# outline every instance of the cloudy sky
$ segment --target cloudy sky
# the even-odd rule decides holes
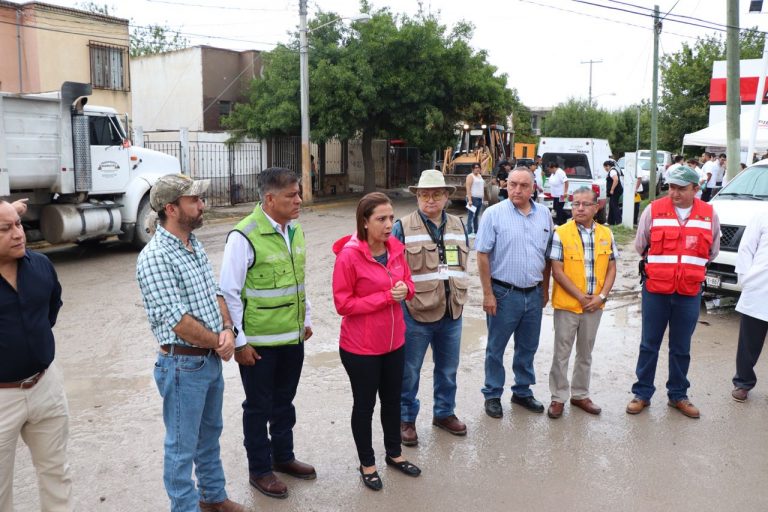
[[[488,50],[490,62],[509,76],[509,84],[517,89],[523,102],[530,107],[553,106],[572,97],[588,98],[590,65],[581,62],[593,60],[592,79],[592,94],[598,104],[611,109],[634,103],[651,96],[653,41],[651,16],[654,3],[658,3],[664,20],[659,54],[676,52],[684,42],[694,43],[696,36],[713,35],[725,38],[726,0],[516,0],[488,0],[478,3],[453,0],[422,0],[424,10],[439,14],[441,21],[450,27],[462,19],[475,24],[473,47]],[[181,31],[192,43],[239,49],[270,50],[276,43],[289,41],[288,33],[298,26],[298,0],[97,0],[99,4],[106,3],[117,16],[131,19],[136,24],[163,23]],[[310,19],[319,9],[349,16],[359,12],[359,0],[309,0]],[[415,14],[419,6],[415,0],[371,0],[374,8],[387,7],[394,13]],[[748,0],[740,0],[740,26],[756,26],[768,31],[768,15],[748,14]],[[73,7],[80,2],[67,0],[46,0],[51,3]]]

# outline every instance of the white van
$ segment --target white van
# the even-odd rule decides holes
[[[571,211],[570,201],[572,192],[583,186],[587,186],[597,192],[600,209],[597,215],[597,220],[604,223],[605,217],[606,191],[606,176],[603,167],[603,163],[610,158],[612,153],[608,141],[604,139],[542,137],[539,142],[537,154],[542,155],[542,170],[546,173],[550,162],[554,162],[564,170],[569,180],[569,196],[565,205],[565,210]],[[552,210],[553,204],[547,181],[544,186],[543,202]]]
[[[638,175],[641,179],[645,196],[647,196],[649,190],[650,174],[650,162],[652,154],[650,150],[640,150],[637,152],[638,164]],[[657,156],[656,191],[658,196],[662,188],[666,188],[664,185],[665,175],[665,171],[672,162],[672,153],[665,151],[657,150]]]
[[[720,254],[708,265],[706,276],[705,287],[707,291],[725,295],[739,295],[743,287],[735,270],[738,248],[747,223],[756,214],[768,215],[768,159],[756,163],[738,174],[733,180],[723,187],[710,202],[718,216],[721,224]]]

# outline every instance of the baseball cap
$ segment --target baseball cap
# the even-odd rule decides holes
[[[665,181],[670,184],[681,186],[686,186],[689,184],[698,184],[700,179],[700,178],[697,172],[686,165],[681,165],[668,171],[667,176]]]
[[[150,194],[150,205],[153,210],[157,211],[161,211],[166,205],[175,201],[180,197],[185,196],[201,196],[206,192],[210,184],[210,180],[194,180],[187,175],[179,174],[174,174],[161,177],[152,188]]]

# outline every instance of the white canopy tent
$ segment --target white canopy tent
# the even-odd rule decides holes
[[[683,139],[683,146],[701,146],[706,147],[711,146],[722,147],[726,147],[727,143],[726,130],[726,122],[724,121],[692,133],[686,134]],[[764,151],[768,150],[768,109],[761,109],[761,114],[758,124],[755,146],[756,151]],[[748,144],[750,134],[752,130],[753,118],[753,113],[750,111],[742,114],[740,120],[740,135],[741,149],[746,151]]]

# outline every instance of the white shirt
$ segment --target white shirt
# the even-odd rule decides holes
[[[220,278],[220,287],[233,323],[239,331],[234,346],[239,347],[247,344],[246,336],[242,328],[242,323],[244,311],[241,296],[241,291],[244,287],[248,268],[253,264],[254,256],[253,249],[249,240],[239,232],[232,232],[227,238],[223,254]],[[288,227],[292,225],[293,221],[289,222],[283,231],[282,226],[265,213],[265,215],[276,231],[283,235],[287,248],[291,251]],[[311,327],[310,302],[308,297],[306,297],[305,327]]]
[[[535,182],[539,190],[543,190],[542,170],[540,166],[536,168],[534,172],[534,176]]]
[[[710,173],[710,177],[706,184],[708,188],[715,188],[717,180],[719,176],[720,168],[719,164],[715,160],[711,160],[706,162],[702,168],[703,173],[705,178],[708,173]]]
[[[568,179],[566,174],[563,169],[558,167],[555,172],[551,174],[549,179],[550,189],[550,194],[554,197],[558,197],[558,198],[564,194],[564,186]]]
[[[742,284],[742,292],[736,307],[740,313],[768,322],[768,218],[763,214],[757,214],[747,224],[739,245],[736,266],[736,271]]]

